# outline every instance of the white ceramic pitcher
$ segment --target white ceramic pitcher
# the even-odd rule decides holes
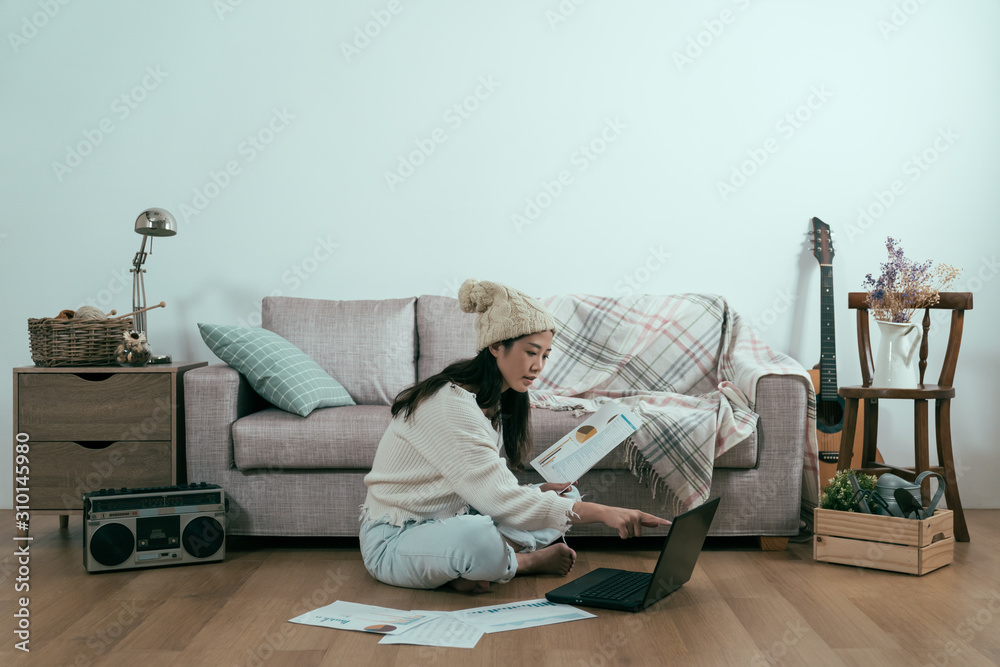
[[[910,322],[898,323],[875,320],[879,327],[880,335],[879,347],[874,362],[874,373],[872,388],[895,388],[900,389],[917,388],[917,373],[916,352],[920,343],[921,337],[916,324]],[[915,334],[910,342],[907,338],[911,333]]]

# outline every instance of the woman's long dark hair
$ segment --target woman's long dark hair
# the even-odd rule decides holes
[[[476,400],[479,407],[491,413],[493,427],[501,431],[507,460],[515,469],[523,469],[524,461],[532,451],[532,440],[529,421],[530,404],[527,392],[508,391],[501,392],[503,379],[495,358],[488,348],[484,348],[473,358],[452,363],[442,371],[404,390],[397,395],[390,412],[394,418],[401,412],[407,421],[423,401],[433,395],[446,384],[453,383],[476,389]],[[507,339],[501,343],[508,352],[516,339]]]

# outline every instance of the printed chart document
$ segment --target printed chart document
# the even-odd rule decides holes
[[[378,644],[402,644],[462,648],[474,648],[484,633],[482,629],[459,620],[449,613],[429,611],[419,611],[414,613],[424,614],[432,617],[430,621],[423,623],[400,634],[386,635],[380,640]]]
[[[602,458],[638,429],[641,423],[629,409],[609,401],[599,408],[594,414],[532,461],[530,463],[547,482],[562,482],[571,483],[577,481]]]
[[[360,631],[391,635],[401,633],[435,618],[429,615],[343,601],[338,601],[289,620],[295,623],[340,629]]]
[[[455,618],[465,623],[478,627],[485,633],[492,633],[540,626],[597,617],[595,615],[568,605],[550,602],[543,598],[533,600],[467,609],[449,613]]]
[[[353,630],[383,634],[380,644],[403,644],[463,648],[474,648],[483,634],[541,626],[596,617],[595,615],[572,606],[550,602],[543,598],[539,599],[448,612],[436,611],[404,611],[342,601],[317,609],[290,620],[295,623],[347,630]]]

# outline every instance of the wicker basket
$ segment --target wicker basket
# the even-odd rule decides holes
[[[129,317],[111,319],[71,319],[63,320],[52,318],[28,319],[28,326],[31,356],[36,366],[46,367],[63,366],[115,365],[115,350],[123,342],[123,333],[134,328],[133,318]]]

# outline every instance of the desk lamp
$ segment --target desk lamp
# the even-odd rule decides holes
[[[146,301],[143,276],[145,272],[144,265],[147,255],[152,253],[152,239],[150,238],[150,250],[146,252],[147,237],[161,237],[172,236],[177,233],[177,224],[175,219],[168,211],[158,208],[151,208],[142,212],[135,221],[135,232],[143,236],[142,243],[132,262],[133,267],[130,271],[133,275],[133,311],[144,311],[135,313],[135,330],[139,333],[147,334],[146,323]],[[150,359],[150,363],[171,363],[170,355],[155,355]]]

